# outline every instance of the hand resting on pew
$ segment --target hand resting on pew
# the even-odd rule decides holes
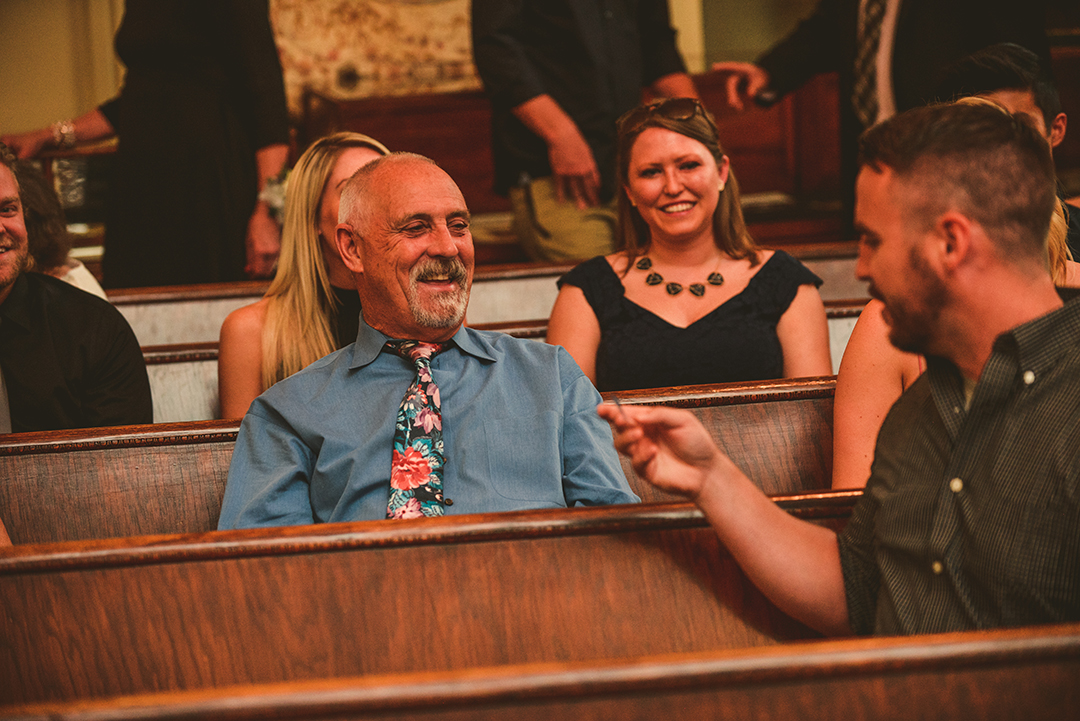
[[[601,403],[597,412],[612,425],[617,450],[630,458],[637,473],[657,487],[684,495],[698,506],[745,573],[779,608],[798,620],[826,634],[850,634],[844,584],[835,532],[795,518],[779,508],[718,448],[703,425],[690,411],[659,406],[618,406]]]

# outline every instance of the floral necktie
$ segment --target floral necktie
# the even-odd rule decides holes
[[[389,350],[415,363],[417,375],[403,397],[395,427],[387,518],[412,518],[443,515],[443,468],[445,461],[443,444],[439,389],[433,379],[430,366],[431,358],[446,348],[448,344],[436,344],[410,340],[391,340],[385,345]]]

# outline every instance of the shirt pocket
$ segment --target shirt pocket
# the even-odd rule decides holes
[[[562,485],[562,456],[560,448],[560,423],[558,414],[553,411],[546,411],[538,414],[484,420],[489,475],[493,489],[498,495],[508,499],[559,506],[566,506]]]

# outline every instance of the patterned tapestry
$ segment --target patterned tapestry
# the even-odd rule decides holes
[[[291,116],[298,119],[301,114],[301,97],[306,86],[340,98],[458,91],[481,88],[472,62],[469,23],[469,0],[271,0],[271,13],[282,63]]]

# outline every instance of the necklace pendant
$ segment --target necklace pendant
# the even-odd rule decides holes
[[[713,272],[708,276],[707,281],[710,285],[717,286],[722,285],[725,280],[723,276],[718,272]]]
[[[664,281],[661,275],[655,272],[652,272],[647,276],[645,281],[647,285],[652,286],[658,285]]]
[[[678,283],[672,282],[667,284],[665,289],[668,294],[673,296],[678,294],[683,290],[683,286]]]
[[[705,292],[705,285],[698,283],[689,285],[689,289],[690,293],[697,297],[702,297]]]
[[[641,258],[636,262],[635,267],[642,270],[647,270],[652,267],[652,262],[650,258],[646,256]]]

